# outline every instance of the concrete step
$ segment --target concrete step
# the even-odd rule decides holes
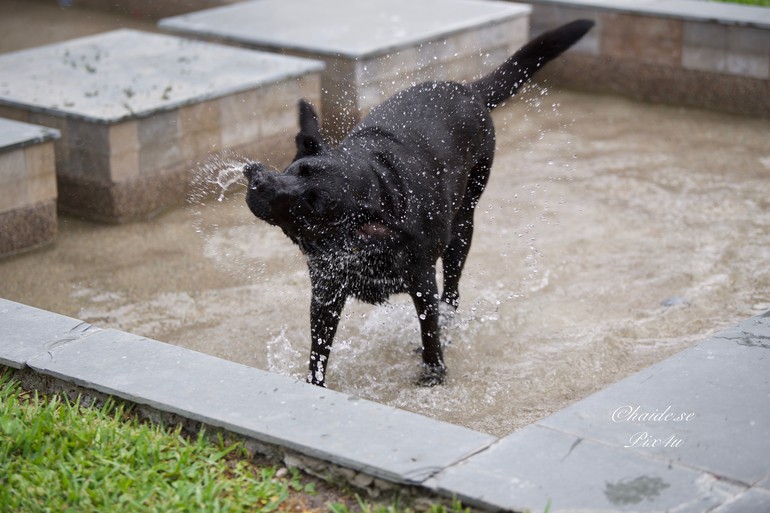
[[[21,122],[0,118],[0,257],[31,249],[53,242],[57,233],[56,200],[57,196],[54,155],[54,141],[61,136],[57,130]]]
[[[211,38],[254,48],[322,60],[326,63],[323,79],[324,130],[334,140],[338,140],[373,107],[396,92],[415,83],[427,80],[467,80],[489,71],[501,63],[528,39],[530,7],[506,2],[471,0],[394,0],[386,2],[375,0],[306,0],[291,2],[280,0],[256,0],[163,19],[160,28],[204,38]]]
[[[56,170],[58,179],[60,207],[96,219],[116,222],[144,218],[184,200],[193,168],[211,152],[232,149],[277,165],[291,158],[293,136],[296,130],[296,102],[301,96],[317,102],[320,96],[320,62],[131,30],[119,30],[59,43],[0,55],[0,115],[59,129],[62,136],[56,143]]]

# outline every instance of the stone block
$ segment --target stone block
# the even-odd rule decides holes
[[[104,221],[125,221],[153,216],[158,210],[184,202],[185,187],[178,184],[162,193],[156,188],[185,178],[183,171],[206,159],[211,151],[225,150],[249,141],[233,137],[234,129],[223,124],[232,122],[232,109],[225,114],[222,107],[228,97],[278,87],[296,96],[291,102],[292,113],[301,93],[313,93],[307,89],[319,81],[302,80],[307,74],[318,77],[323,65],[318,62],[168,36],[127,30],[120,30],[0,56],[0,75],[7,77],[0,92],[0,105],[16,116],[26,116],[30,121],[60,129],[62,136],[56,147],[56,170],[59,182],[59,202],[62,209]],[[272,113],[269,120],[286,120]],[[57,88],[49,87],[55,76]]]
[[[413,484],[422,482],[440,469],[462,460],[491,444],[494,437],[340,393],[298,382],[292,379],[116,330],[102,330],[71,343],[51,347],[26,363],[35,371],[84,387],[227,430],[256,440],[399,483]]]
[[[740,26],[731,26],[717,23],[685,22],[684,29],[684,42],[682,63],[685,68],[702,70],[741,76],[757,78],[766,80],[770,78],[770,30]]]
[[[643,16],[621,13],[601,13],[602,20],[601,41],[601,54],[614,58],[651,64],[678,67],[681,61],[683,24],[683,20]]]
[[[16,149],[0,153],[0,196],[0,212],[12,210],[29,204],[27,191],[28,183],[26,175],[26,168],[25,153],[23,149]]]
[[[24,156],[25,160],[28,185],[27,186],[27,201],[31,204],[43,203],[50,201],[55,201],[57,197],[57,192],[55,176],[55,165],[54,146],[53,142],[48,142],[37,145],[24,148]]]
[[[54,140],[59,137],[59,132],[44,127],[0,118],[0,256],[12,254],[53,242],[57,232],[57,225],[55,204],[57,196],[54,151]]]
[[[57,216],[57,205],[55,199],[26,206],[19,207],[8,211],[0,212],[0,257],[7,256],[30,250],[53,243],[58,233]]]
[[[259,110],[261,106],[259,102],[259,93],[255,90],[233,94],[219,99],[222,132],[221,136],[223,146],[232,148],[257,141],[260,136]]]
[[[369,109],[391,94],[416,82],[431,79],[466,80],[499,64],[501,55],[495,48],[508,47],[512,51],[527,40],[529,7],[505,2],[470,0],[427,0],[419,2],[397,0],[385,3],[374,0],[361,0],[353,3],[340,0],[303,1],[300,6],[279,0],[258,0],[160,20],[161,27],[187,34],[233,42],[250,47],[323,60],[326,65],[322,80],[324,131],[334,143],[342,138]],[[475,62],[468,73],[452,77],[436,72],[461,53]],[[495,63],[484,56],[494,52]],[[298,8],[304,15],[296,16]]]
[[[751,27],[729,26],[726,37],[727,57],[727,70],[730,74],[766,79],[770,79],[770,30]]]
[[[598,11],[584,8],[559,5],[535,4],[533,8],[531,19],[531,32],[533,37],[541,34],[546,31],[577,19],[592,19],[596,25],[585,36],[568,51],[574,53],[583,53],[591,55],[600,55],[601,36],[603,29],[603,19]]]

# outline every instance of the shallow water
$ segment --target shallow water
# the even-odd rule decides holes
[[[333,349],[328,381],[331,388],[502,436],[686,347],[716,331],[770,307],[770,122],[692,110],[651,106],[613,97],[533,88],[494,113],[498,132],[498,153],[490,184],[476,214],[476,231],[461,290],[461,306],[453,326],[447,332],[448,384],[427,390],[412,384],[418,372],[419,329],[411,302],[405,295],[380,308],[349,302]],[[197,202],[146,223],[110,227],[63,217],[57,246],[0,262],[0,296],[83,319],[99,326],[117,328],[302,379],[309,347],[309,282],[302,257],[281,232],[254,219],[243,202],[243,185],[220,201],[216,186],[208,203]]]

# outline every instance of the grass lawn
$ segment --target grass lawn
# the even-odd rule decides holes
[[[411,511],[394,505],[374,505],[354,499],[353,495],[311,480],[297,471],[279,471],[278,467],[253,463],[240,443],[213,442],[203,432],[194,439],[185,438],[180,431],[140,421],[125,411],[124,407],[109,401],[101,408],[86,407],[59,395],[42,396],[24,391],[9,371],[0,369],[0,511],[27,512],[211,512],[311,512],[350,513],[353,509],[368,513],[391,513]],[[465,513],[460,505],[456,503],[450,510],[438,504],[430,507],[431,513]]]

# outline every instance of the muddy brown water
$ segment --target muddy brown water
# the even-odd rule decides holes
[[[476,214],[476,232],[461,288],[461,306],[455,323],[447,332],[448,384],[430,389],[417,388],[419,328],[413,308],[407,296],[395,296],[388,305],[373,307],[352,302],[347,305],[332,353],[328,382],[331,388],[496,435],[505,435],[693,344],[712,333],[770,307],[770,122],[688,109],[646,105],[619,98],[534,87],[495,112],[499,148],[490,183]],[[64,216],[56,246],[0,261],[0,296],[82,319],[99,326],[117,328],[302,380],[309,348],[309,282],[301,254],[279,231],[254,219],[245,206],[243,185],[221,201],[196,202],[147,222],[118,226],[99,225]]]

